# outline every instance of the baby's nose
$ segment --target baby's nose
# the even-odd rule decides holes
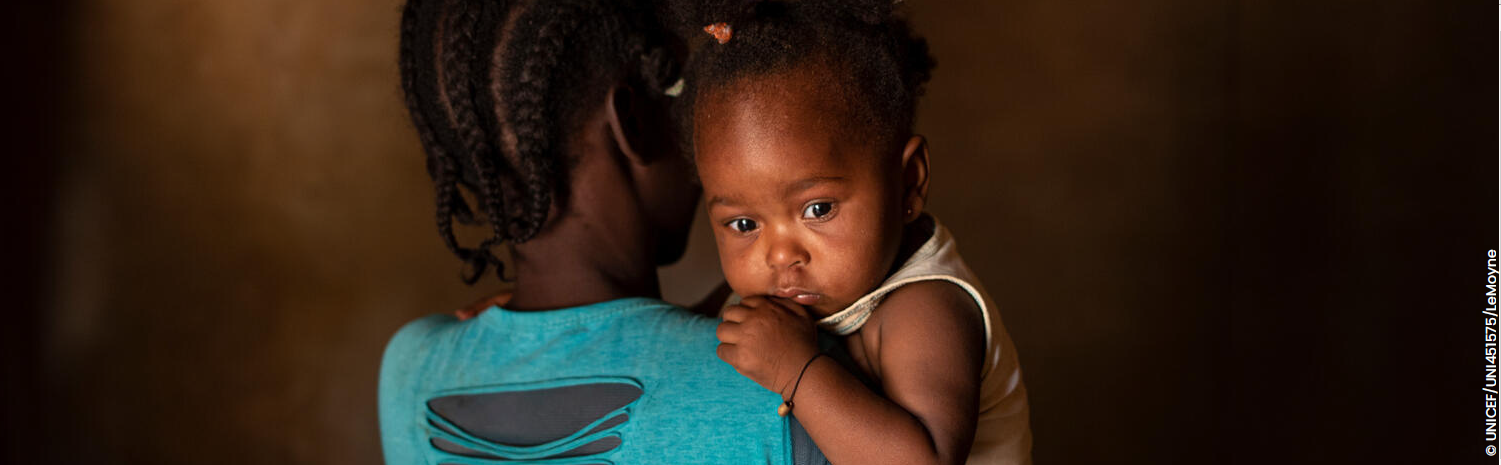
[[[784,269],[796,266],[804,266],[808,264],[810,256],[807,250],[798,241],[789,239],[782,239],[774,242],[768,250],[767,257],[767,265],[774,269]]]

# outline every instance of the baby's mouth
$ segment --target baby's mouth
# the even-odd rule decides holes
[[[778,289],[774,294],[775,296],[788,299],[806,307],[818,304],[822,299],[822,295],[804,289],[796,288]]]

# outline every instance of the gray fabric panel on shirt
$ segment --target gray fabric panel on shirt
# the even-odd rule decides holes
[[[643,391],[634,385],[619,383],[593,383],[535,390],[445,396],[430,400],[427,405],[437,414],[470,434],[496,443],[515,446],[528,446],[541,444],[571,435],[615,410],[639,398]],[[623,414],[590,431],[596,431],[626,421]]]
[[[620,438],[612,436],[600,439],[560,454],[543,457],[547,459],[582,456],[609,451],[619,446],[622,442]],[[440,438],[432,438],[431,445],[436,448],[451,453],[471,457],[501,460],[507,459],[489,454],[476,451],[461,446]]]
[[[621,439],[614,437],[607,437],[563,453],[548,457],[567,457],[584,455],[607,451],[619,446]],[[441,438],[432,438],[430,442],[432,446],[443,451],[466,456],[485,458],[501,458],[490,454],[469,449]],[[622,414],[611,418],[592,429],[580,437],[585,436],[625,423],[628,419],[628,415]],[[428,423],[434,427],[455,434],[452,430],[436,423]]]
[[[454,454],[471,457],[494,459],[499,459],[499,457],[489,454],[472,450],[454,443],[445,439],[435,437],[430,439],[430,445],[437,449]]]
[[[789,416],[789,424],[793,465],[825,465],[829,463],[826,458],[818,448],[810,436],[797,420],[795,416]]]

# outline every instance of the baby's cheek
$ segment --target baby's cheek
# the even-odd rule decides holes
[[[849,237],[850,241],[839,249],[839,253],[830,260],[831,274],[840,278],[834,284],[838,289],[838,300],[845,305],[850,304],[875,288],[884,280],[886,271],[890,268],[889,264],[882,263],[879,246],[872,247],[864,237]]]
[[[720,256],[721,265],[727,282],[735,293],[743,296],[756,295],[764,292],[764,286],[756,280],[760,279],[754,273],[750,260],[742,253],[737,253],[722,248]]]

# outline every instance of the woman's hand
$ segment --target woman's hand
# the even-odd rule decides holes
[[[453,312],[456,318],[460,321],[464,321],[473,318],[483,311],[493,306],[503,306],[509,301],[513,294],[508,291],[483,298]]]
[[[772,299],[761,296],[752,296],[742,300],[739,304],[728,307],[721,315],[724,321],[719,325],[716,334],[721,343],[717,350],[718,357],[732,365],[738,372],[767,389],[786,397],[804,364],[817,353],[815,323],[802,306],[784,299]]]

